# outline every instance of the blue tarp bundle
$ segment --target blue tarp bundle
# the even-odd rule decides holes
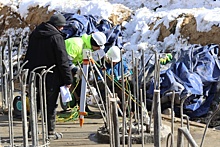
[[[175,92],[180,92],[180,99],[183,95],[191,93],[192,95],[186,100],[185,105],[185,110],[191,110],[185,112],[192,118],[201,116],[207,113],[210,107],[210,105],[214,97],[216,90],[217,83],[219,79],[220,74],[219,63],[217,56],[219,48],[218,45],[211,44],[206,46],[201,46],[195,45],[191,47],[187,50],[181,50],[179,58],[168,70],[162,71],[160,75],[161,79],[160,87],[161,95],[164,95],[165,92],[169,90],[171,86],[177,85],[177,83],[183,85],[184,89],[181,91],[179,91],[179,88],[175,88]],[[148,93],[149,94],[153,95],[153,81],[152,79]],[[203,101],[204,97],[206,99]]]
[[[105,53],[111,46],[115,45],[119,47],[120,48],[122,48],[122,42],[120,38],[121,34],[121,29],[120,25],[112,26],[112,25],[108,20],[104,19],[102,19],[100,20],[98,16],[88,15],[81,15],[73,13],[67,13],[63,15],[66,18],[68,26],[65,26],[63,30],[64,33],[67,34],[66,39],[72,37],[79,37],[86,33],[86,34],[90,34],[94,32],[99,31],[103,32],[106,36],[107,38],[107,42],[105,45]]]

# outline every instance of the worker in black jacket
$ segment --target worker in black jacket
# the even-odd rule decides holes
[[[48,73],[46,77],[46,91],[47,109],[48,131],[49,136],[57,135],[57,132],[55,132],[55,122],[57,103],[57,99],[60,91],[59,87],[64,86],[70,88],[71,84],[73,81],[71,72],[69,68],[68,57],[65,46],[64,39],[64,35],[61,31],[66,24],[66,18],[61,14],[54,14],[48,22],[43,22],[38,26],[33,31],[30,35],[29,40],[28,47],[24,62],[28,61],[25,68],[31,71],[35,68],[41,66],[45,66],[48,68],[54,65],[56,66],[52,69],[53,73]],[[39,94],[37,94],[37,105],[38,113],[40,110],[40,101]],[[39,73],[43,70],[42,69],[35,71]],[[37,80],[37,88],[39,82]]]

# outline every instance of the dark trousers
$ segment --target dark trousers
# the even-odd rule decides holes
[[[49,134],[55,131],[55,129],[56,109],[58,105],[57,106],[57,101],[59,94],[60,91],[58,87],[57,89],[55,89],[47,90],[46,95],[47,111],[47,119],[46,117],[48,124],[48,130]],[[40,101],[40,97],[38,92],[37,94],[37,108],[38,114],[40,113],[41,109],[41,103],[44,103]],[[30,125],[29,126],[30,128]]]

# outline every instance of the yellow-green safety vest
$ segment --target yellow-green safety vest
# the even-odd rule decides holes
[[[83,37],[72,37],[65,40],[65,42],[66,50],[69,56],[73,58],[73,61],[72,61],[74,65],[76,65],[79,63],[77,62],[82,63],[83,57],[83,49],[91,49],[92,51],[91,41],[90,43],[91,37],[91,35],[84,34],[84,35],[81,36]]]

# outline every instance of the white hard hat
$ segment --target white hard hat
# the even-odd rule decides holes
[[[104,33],[100,32],[94,32],[93,34],[92,32],[92,37],[95,41],[97,44],[97,45],[101,46],[105,46],[104,45],[106,42],[106,35]]]
[[[112,62],[119,62],[121,60],[120,53],[121,53],[119,48],[117,46],[113,46],[107,51],[106,55],[108,55],[106,56],[112,59]]]

